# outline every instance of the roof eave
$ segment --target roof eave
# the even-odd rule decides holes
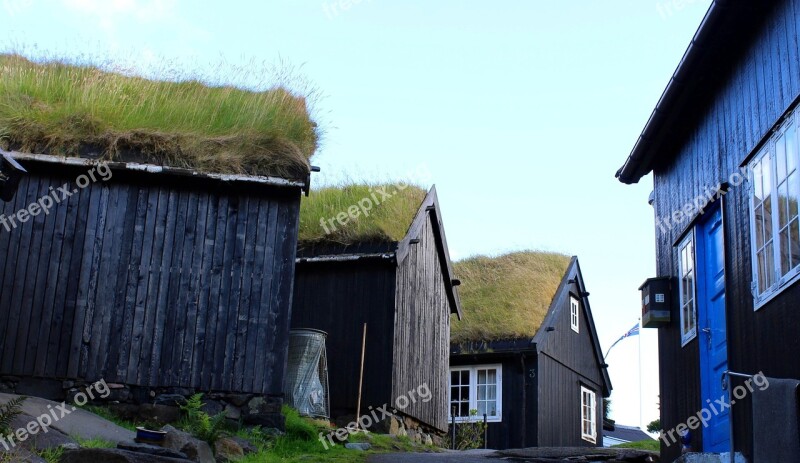
[[[731,20],[725,16],[734,0],[713,0],[700,25],[660,98],[630,154],[623,165],[615,174],[619,181],[626,184],[638,183],[640,179],[652,171],[658,149],[663,141],[670,133],[673,124],[681,120],[679,114],[687,103],[687,96],[698,86],[697,77],[710,63],[705,57],[718,46],[720,42],[725,41],[724,34],[716,34],[723,20]]]

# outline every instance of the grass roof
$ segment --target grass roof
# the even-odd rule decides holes
[[[307,198],[303,198],[301,206],[299,240],[305,243],[324,242],[346,244],[353,244],[359,242],[384,242],[399,241],[404,238],[427,193],[424,189],[417,186],[395,183],[386,184],[352,184],[313,190]]]
[[[318,139],[317,125],[310,118],[305,99],[280,86],[263,91],[252,91],[229,86],[212,87],[195,80],[179,81],[160,81],[102,71],[95,67],[56,62],[36,63],[18,55],[0,53],[0,146],[18,151],[71,156],[100,156],[105,159],[144,162],[195,169],[206,172],[278,176],[288,178],[304,178],[309,169],[309,160],[316,150]]]
[[[459,289],[463,315],[462,321],[454,320],[451,327],[451,342],[486,341],[532,337],[537,332],[547,313],[556,291],[565,274],[571,258],[565,255],[545,252],[523,251],[495,257],[476,256],[454,263],[455,276],[463,282]]]

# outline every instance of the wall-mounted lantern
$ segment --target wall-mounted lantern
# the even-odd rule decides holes
[[[642,302],[642,327],[647,328],[657,328],[665,326],[669,324],[671,320],[671,284],[672,280],[670,277],[648,278],[640,287]]]
[[[28,172],[15,160],[10,155],[10,153],[0,150],[0,175],[0,199],[5,202],[9,202],[13,199],[19,184],[21,177]]]

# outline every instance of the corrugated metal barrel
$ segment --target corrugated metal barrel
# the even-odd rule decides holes
[[[327,333],[319,330],[309,329],[295,329],[290,331],[285,393],[287,403],[294,408],[303,416],[330,419],[328,376],[326,345]]]

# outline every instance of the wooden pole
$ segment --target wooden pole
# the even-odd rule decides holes
[[[365,349],[366,345],[367,323],[364,323],[363,328],[362,345],[359,382],[358,395],[356,420],[356,431],[359,427],[360,417],[360,411],[362,398],[362,394],[363,378],[364,371]]]

